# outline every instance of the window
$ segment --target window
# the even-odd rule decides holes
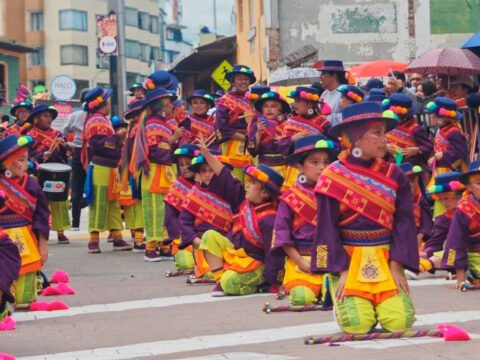
[[[99,69],[109,69],[110,67],[110,56],[101,56],[97,54],[96,59],[96,68]]]
[[[138,10],[133,8],[126,7],[125,10],[125,21],[126,25],[131,26],[138,27]]]
[[[79,65],[88,66],[88,47],[79,45],[60,45],[61,61],[61,65]]]
[[[73,99],[80,99],[80,92],[84,89],[90,88],[89,87],[89,82],[88,80],[84,80],[74,79],[74,80],[76,84],[76,91],[74,97],[73,95]]]
[[[87,12],[83,11],[75,10],[60,10],[59,15],[60,27],[59,25],[60,30],[67,30],[86,31],[88,30],[87,25]]]
[[[151,60],[155,61],[159,59],[160,57],[160,51],[159,47],[151,47]]]
[[[45,65],[44,58],[44,49],[43,47],[39,47],[35,49],[36,51],[31,53],[31,66],[41,66]]]
[[[43,31],[44,29],[43,12],[33,12],[31,13],[30,14],[30,30],[33,31]]]
[[[139,78],[139,74],[135,73],[127,72],[126,77],[126,83],[129,84],[133,84],[137,82],[138,82]]]
[[[150,32],[156,34],[160,33],[159,32],[159,20],[157,16],[150,16]]]
[[[178,42],[182,42],[182,38],[183,39],[181,30],[176,28],[167,28],[166,31],[166,40],[168,40]]]
[[[135,59],[139,59],[141,54],[141,49],[140,45],[138,41],[129,40],[125,40],[125,51],[126,57]]]
[[[141,52],[140,57],[141,61],[148,62],[151,60],[151,49],[150,45],[146,44],[140,44]]]
[[[142,12],[138,12],[138,27],[143,30],[150,30],[150,16],[148,13]]]

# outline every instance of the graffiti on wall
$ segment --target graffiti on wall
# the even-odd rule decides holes
[[[467,33],[474,33],[480,30],[480,0],[430,0],[430,26],[432,34],[444,34]]]
[[[397,29],[396,8],[394,4],[372,4],[368,6],[338,6],[332,11],[331,18],[331,30],[334,34],[367,33],[396,33]]]

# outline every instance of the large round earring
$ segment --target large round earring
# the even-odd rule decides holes
[[[306,183],[307,181],[307,179],[305,175],[304,174],[300,174],[297,179],[298,182],[302,184]]]
[[[166,117],[166,113],[164,110],[162,113],[162,117],[165,118]]]
[[[232,86],[231,90],[232,92],[236,92],[236,87],[234,86]]]
[[[355,146],[352,150],[352,155],[356,158],[360,158],[362,155],[362,151],[359,147]]]
[[[308,115],[313,115],[314,113],[314,109],[313,108],[309,108],[308,111]]]
[[[7,178],[11,178],[13,175],[14,174],[10,171],[12,170],[6,169],[4,173]]]

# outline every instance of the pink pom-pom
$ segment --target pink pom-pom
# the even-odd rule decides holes
[[[439,111],[439,115],[444,116],[448,115],[447,114],[447,110],[443,108],[442,107]]]
[[[331,114],[332,112],[330,105],[328,103],[324,102],[321,106],[321,111],[322,115],[327,116]]]
[[[60,295],[58,288],[51,286],[47,286],[49,287],[44,288],[40,294],[40,295],[45,296],[53,296]]]
[[[56,270],[51,277],[49,281],[51,282],[49,283],[61,283],[61,282],[65,283],[69,283],[70,281],[69,274],[62,270]]]
[[[47,311],[49,303],[47,302],[43,302],[37,301],[39,302],[32,302],[29,307],[29,310],[32,311]]]
[[[300,93],[300,97],[306,98],[308,93],[304,91],[301,91]]]
[[[451,181],[449,184],[451,190],[454,191],[462,190],[464,187],[462,183],[458,181]]]
[[[396,106],[393,105],[389,107],[389,110],[393,111],[394,113],[396,109]]]
[[[14,319],[9,316],[6,316],[2,322],[0,322],[0,331],[12,331],[16,329],[16,323]]]
[[[11,355],[4,353],[0,353],[0,360],[16,360],[16,358],[12,355]]]
[[[46,288],[42,291],[41,295],[45,296],[66,295],[73,295],[77,292],[64,283],[59,283],[57,287],[51,286],[50,286]]]
[[[55,300],[49,304],[47,309],[48,311],[67,310],[69,309],[69,306],[65,303],[63,301]]]
[[[437,325],[437,330],[442,333],[443,337],[445,341],[467,341],[471,339],[470,336],[467,331],[457,326],[444,324],[441,324]]]

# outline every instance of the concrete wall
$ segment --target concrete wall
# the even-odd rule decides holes
[[[11,103],[16,95],[16,90],[20,82],[20,71],[18,54],[6,55],[7,52],[2,50],[2,54],[0,54],[0,63],[7,67],[5,77],[6,75],[7,95],[7,99],[5,99],[7,103]]]

